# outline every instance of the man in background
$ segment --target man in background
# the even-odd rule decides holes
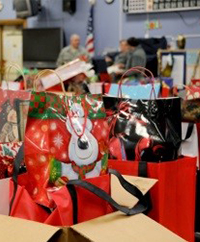
[[[89,54],[84,47],[80,46],[80,36],[76,34],[72,34],[70,38],[70,45],[62,49],[60,53],[57,61],[57,65],[58,67],[69,62],[74,60],[78,58],[84,61],[88,62],[90,61],[90,57]]]
[[[127,40],[127,46],[126,50],[128,51],[123,52],[116,61],[116,64],[108,68],[108,73],[111,74],[112,80],[114,82],[118,81],[123,73],[131,68],[136,66],[140,66],[145,67],[146,65],[146,54],[139,42],[136,38],[132,37]],[[140,78],[141,76],[142,75],[134,72],[131,72],[126,75],[128,76],[132,76],[136,78]]]
[[[124,66],[125,70],[127,70],[131,68],[132,67],[136,66],[140,66],[145,67],[146,65],[146,54],[144,50],[137,39],[133,37],[132,37],[127,40],[129,50],[126,57],[126,62]]]
[[[126,60],[126,53],[128,52],[128,48],[129,48],[126,40],[124,39],[122,39],[119,44],[119,52],[109,53],[108,54],[105,58],[106,63],[107,61],[108,66],[110,66],[114,64],[114,65],[117,64],[117,65],[122,63],[125,64]]]

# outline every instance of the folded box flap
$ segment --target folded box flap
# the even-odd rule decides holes
[[[112,175],[111,176],[111,195],[114,200],[121,205],[129,207],[132,207],[137,204],[138,200],[136,197],[134,197],[123,188],[120,183],[116,176]],[[154,186],[157,181],[156,179],[145,178],[132,176],[124,176],[126,175],[122,176],[130,183],[134,185],[144,194],[145,194]]]
[[[62,229],[47,225],[46,225],[39,223],[26,220],[7,216],[3,215],[0,215],[0,241],[13,242],[45,242],[47,241],[54,235],[59,231]]]
[[[71,227],[75,232],[82,236],[83,240],[75,240],[72,242],[77,242],[81,241],[85,242],[87,241],[100,242],[104,241],[115,242],[128,242],[132,241],[137,242],[145,242],[147,241],[152,242],[156,241],[169,242],[183,242],[186,241],[153,220],[143,214],[139,214],[134,216],[127,216],[119,212],[114,212],[116,213],[109,214],[90,221],[78,224]]]

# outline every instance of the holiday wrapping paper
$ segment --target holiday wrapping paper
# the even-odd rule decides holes
[[[76,179],[81,179],[98,176],[106,173],[107,169],[107,145],[109,128],[105,118],[106,116],[101,95],[84,95],[69,97],[59,96],[55,94],[42,92],[39,93],[33,92],[31,97],[25,139],[25,156],[26,166],[29,174],[31,185],[30,193],[37,202],[47,206],[51,206],[48,192],[65,184],[67,180]]]
[[[22,91],[4,90],[0,89],[0,143],[10,142],[14,142],[23,141],[25,128],[27,119],[28,108],[29,106],[30,92]]]
[[[12,176],[13,172],[13,166],[15,158],[22,144],[22,142],[13,142],[11,143],[6,143],[0,144],[0,179],[1,179]]]

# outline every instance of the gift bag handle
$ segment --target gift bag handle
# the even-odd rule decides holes
[[[69,111],[67,111],[70,124],[73,130],[77,137],[81,138],[85,132],[86,126],[87,124],[88,112],[86,108],[85,98],[84,101],[83,101],[84,103],[84,108],[83,106],[84,116],[84,122],[82,126],[82,130],[81,135],[80,133],[79,135],[74,127],[72,120],[73,116],[72,114],[71,116],[71,113],[69,101],[67,97],[67,103],[68,105],[67,110]],[[80,125],[81,127],[81,124]]]
[[[9,78],[9,75],[12,68],[19,72],[22,76],[24,83],[25,91],[26,89],[26,83],[25,76],[22,70],[18,64],[14,63],[9,63],[5,68],[6,71],[7,69],[7,74],[5,79],[7,86],[8,91],[9,89],[9,80],[8,82]]]
[[[142,193],[137,187],[125,180],[121,174],[115,170],[111,169],[109,169],[108,171],[110,175],[111,174],[115,175],[118,179],[122,187],[128,192],[132,195],[139,199],[138,203],[133,207],[129,208],[125,206],[120,205],[115,201],[113,199],[110,195],[103,190],[96,186],[84,180],[72,180],[67,183],[67,187],[71,195],[73,204],[74,224],[76,224],[78,219],[78,213],[77,198],[76,191],[74,187],[75,186],[81,187],[89,191],[107,202],[111,205],[116,209],[126,214],[127,215],[136,215],[136,214],[145,212],[148,208],[148,203],[145,196]]]
[[[148,69],[144,67],[140,66],[136,66],[134,67],[133,67],[128,70],[124,73],[120,79],[119,83],[118,92],[117,96],[119,97],[119,94],[121,99],[122,97],[122,81],[125,76],[129,73],[132,72],[136,72],[141,74],[145,76],[146,77],[148,77],[145,73],[146,70],[150,75],[152,79],[151,85],[152,83],[152,88],[150,96],[151,99],[152,93],[154,93],[154,96],[156,100],[156,95],[154,85],[155,79],[153,73]]]

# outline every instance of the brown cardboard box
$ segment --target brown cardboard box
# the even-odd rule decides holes
[[[0,215],[0,242],[47,242],[45,241],[54,242],[87,242],[91,241],[98,242],[142,242],[150,241],[155,242],[183,242],[184,240],[143,214],[139,214],[134,216],[127,216],[118,211],[92,220],[69,227],[63,228],[62,229],[55,227],[21,219],[9,217],[4,215]],[[111,178],[111,196],[119,203],[128,206],[132,206],[137,203],[137,198],[136,200],[121,188],[117,179],[113,175]],[[140,188],[142,192],[146,193],[156,182],[156,180],[136,177],[125,176],[127,180]]]

